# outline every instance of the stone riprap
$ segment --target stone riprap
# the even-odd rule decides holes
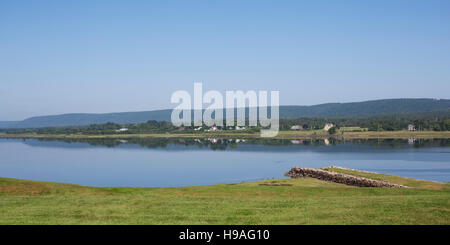
[[[406,186],[402,185],[388,182],[384,181],[375,180],[357,176],[347,174],[332,172],[320,169],[308,168],[295,167],[285,173],[285,176],[288,176],[292,178],[300,178],[309,177],[316,178],[321,180],[344,184],[353,186],[364,187],[380,187],[403,188],[409,188]]]

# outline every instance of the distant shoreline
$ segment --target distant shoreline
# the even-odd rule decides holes
[[[441,138],[450,138],[450,131],[379,131],[349,132],[338,132],[332,135],[323,130],[316,130],[312,131],[280,131],[278,135],[273,139],[322,139],[326,138],[349,139],[401,139],[418,138],[422,139]],[[0,134],[0,138],[81,138],[169,138],[206,138],[210,137],[231,138],[239,137],[240,138],[261,138],[259,133],[244,133],[222,132],[209,132],[207,133],[160,133],[138,134],[111,134],[99,135],[77,134]]]

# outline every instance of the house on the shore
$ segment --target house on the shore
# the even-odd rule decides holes
[[[117,130],[115,131],[117,132],[123,132],[128,131],[128,128],[121,128]]]
[[[294,125],[289,129],[294,130],[303,130],[304,129],[303,126],[299,125]]]
[[[335,126],[334,125],[333,123],[326,123],[323,129],[323,130],[327,131],[331,128]]]
[[[409,124],[407,130],[410,131],[416,131],[416,129],[414,125],[413,124]]]
[[[213,126],[211,127],[206,131],[218,131],[219,129],[215,126]]]

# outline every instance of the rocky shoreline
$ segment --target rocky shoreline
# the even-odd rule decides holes
[[[379,187],[402,188],[409,188],[409,187],[402,185],[388,182],[384,181],[375,180],[348,174],[338,173],[324,170],[320,169],[308,168],[294,167],[284,174],[284,175],[293,178],[300,178],[309,177],[316,178],[321,180],[344,184],[353,186],[364,187]]]

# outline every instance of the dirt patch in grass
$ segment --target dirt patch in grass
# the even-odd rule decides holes
[[[281,183],[262,183],[258,185],[262,186],[293,186],[293,184]]]
[[[0,184],[0,194],[15,195],[38,195],[46,193],[55,188],[54,186],[46,184],[40,183],[4,183]]]

